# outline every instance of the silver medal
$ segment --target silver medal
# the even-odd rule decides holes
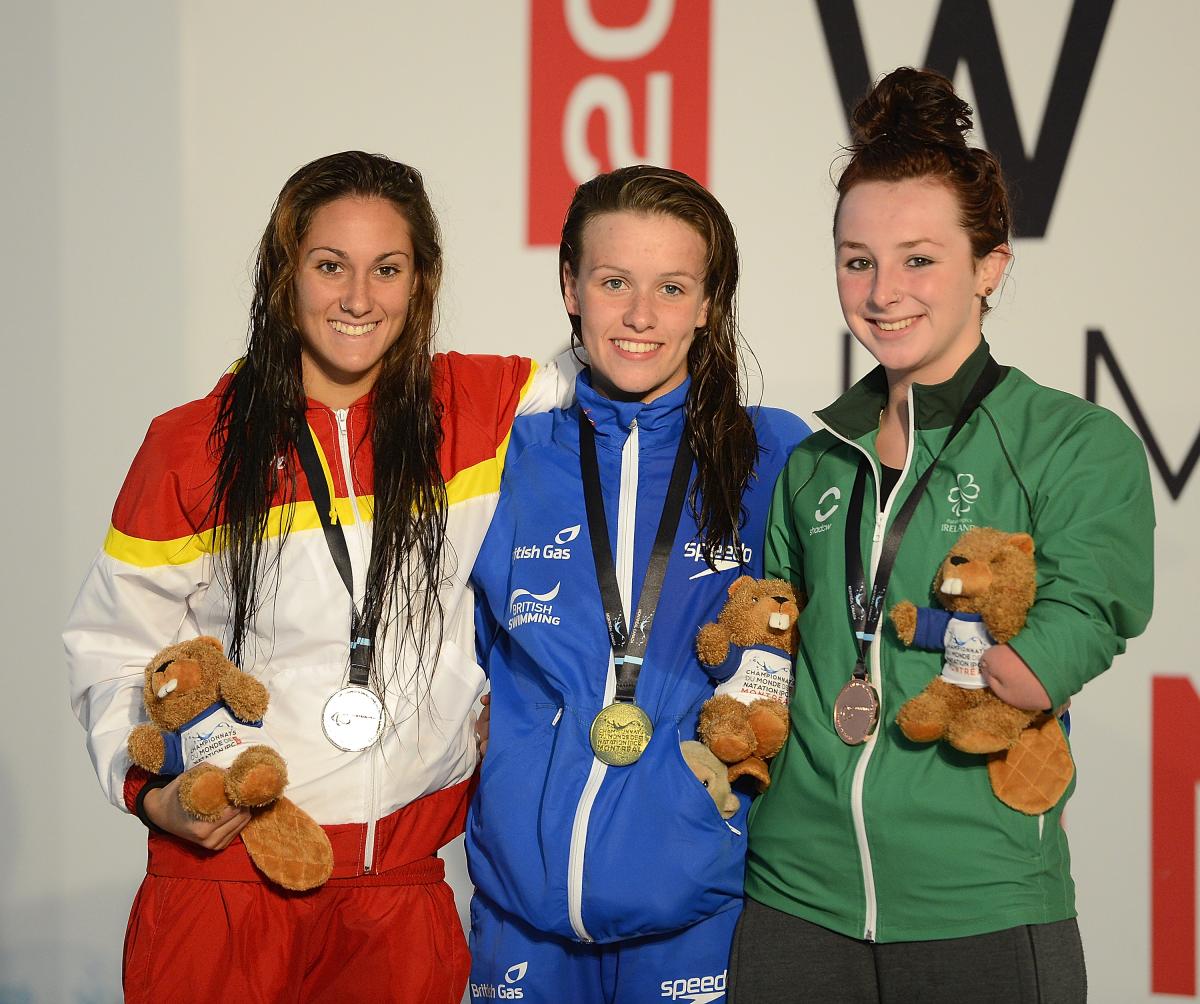
[[[383,705],[377,696],[368,688],[361,686],[348,686],[334,693],[325,704],[322,716],[322,724],[325,735],[335,747],[348,752],[360,752],[375,744],[381,735],[383,726]]]

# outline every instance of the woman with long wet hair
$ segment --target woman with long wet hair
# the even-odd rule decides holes
[[[150,829],[148,871],[133,907],[125,945],[124,988],[129,1001],[233,995],[259,1000],[458,1001],[467,973],[466,947],[437,849],[462,829],[476,754],[470,720],[483,678],[471,657],[472,607],[466,581],[495,504],[512,417],[569,400],[570,382],[524,359],[432,354],[442,255],[439,229],[419,172],[381,156],[348,151],[316,160],[297,171],[282,188],[259,247],[246,354],[208,395],[155,419],[117,498],[109,534],[80,592],[66,632],[72,696],[102,786],[114,805],[139,815]],[[191,818],[181,809],[177,779],[149,775],[130,765],[125,738],[140,718],[144,666],[159,647],[197,635],[218,636],[230,658],[267,686],[271,701],[264,724],[289,766],[288,797],[323,825],[334,852],[333,876],[321,889],[299,896],[265,883],[237,836],[251,816],[230,806],[212,823]]]
[[[676,171],[641,165],[616,170],[580,185],[568,210],[560,244],[559,277],[573,332],[587,351],[590,366],[577,378],[575,406],[515,422],[499,507],[472,576],[479,606],[477,643],[492,683],[490,741],[468,826],[468,864],[477,889],[472,906],[472,995],[484,1001],[518,988],[529,999],[605,1004],[659,999],[665,988],[723,990],[731,934],[740,908],[744,860],[744,806],[728,821],[682,759],[680,741],[694,739],[700,705],[713,694],[714,680],[696,656],[695,633],[717,615],[740,574],[761,575],[761,544],[771,486],[791,447],[809,431],[798,418],[775,409],[744,407],[735,305],[739,261],[733,228],[718,201],[696,181]]]
[[[767,533],[767,570],[805,591],[789,740],[773,766],[772,785],[751,813],[745,908],[731,954],[731,998],[739,1004],[825,1000],[844,1002],[1084,1001],[1086,982],[1062,813],[1071,787],[1044,813],[1019,811],[992,793],[987,756],[907,739],[896,712],[942,671],[942,652],[905,646],[885,614],[901,599],[936,607],[931,584],[959,535],[975,526],[1012,534],[995,569],[1036,556],[1037,595],[1024,626],[1008,644],[993,644],[986,632],[936,633],[945,647],[969,646],[979,653],[978,676],[963,681],[1040,717],[1042,735],[1063,743],[1054,714],[1146,627],[1152,605],[1154,518],[1146,458],[1140,442],[1115,415],[995,362],[980,328],[1011,260],[1009,200],[999,163],[987,151],[967,145],[972,111],[939,73],[901,68],[883,78],[855,110],[851,158],[840,178],[834,221],[836,283],[847,326],[880,365],[818,416],[827,426],[796,449],[778,481]],[[944,594],[976,588],[966,574]],[[989,581],[992,568],[980,561],[975,582]]]

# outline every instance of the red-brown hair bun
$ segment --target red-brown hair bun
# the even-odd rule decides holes
[[[944,181],[956,195],[960,208],[960,223],[969,236],[977,260],[1011,239],[1011,213],[1006,184],[998,161],[988,151],[968,145],[965,135],[972,127],[972,108],[955,93],[951,81],[935,71],[901,67],[884,76],[851,113],[852,143],[847,149],[851,157],[837,184],[839,196],[834,221],[849,189],[864,181],[896,182],[912,178],[930,178]]]

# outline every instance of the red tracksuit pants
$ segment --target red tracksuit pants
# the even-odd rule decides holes
[[[413,833],[413,809],[420,805],[418,829],[427,831],[431,816],[445,824],[452,800],[466,804],[466,784],[427,797],[377,823],[375,870],[370,876],[358,875],[364,832],[363,825],[327,826],[335,854],[335,874],[320,890],[295,894],[267,884],[253,867],[240,840],[215,855],[168,836],[150,835],[147,874],[133,903],[125,940],[123,983],[127,1004],[173,1000],[232,1000],[278,1004],[374,1004],[379,1001],[412,1004],[459,1004],[469,973],[469,955],[442,861],[431,854],[412,860],[413,850],[435,838],[434,848],[455,834]],[[445,801],[431,814],[430,799]]]

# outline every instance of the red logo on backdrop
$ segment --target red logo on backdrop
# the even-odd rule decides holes
[[[528,217],[528,240],[531,245],[557,245],[563,217],[576,185],[599,173],[630,164],[649,163],[676,168],[705,183],[707,174],[709,95],[710,0],[531,0],[531,46]]]

